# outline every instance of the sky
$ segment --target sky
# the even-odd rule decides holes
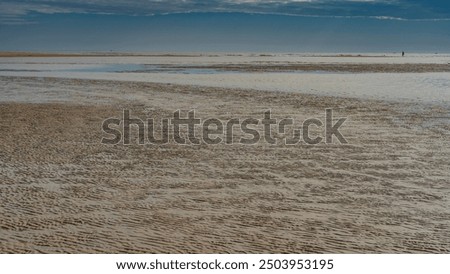
[[[450,1],[446,0],[287,0],[280,1],[272,0],[211,0],[207,1],[193,0],[147,0],[143,1],[131,0],[46,0],[0,1],[0,51],[52,51],[65,52],[70,51],[173,52],[397,52],[402,51],[413,52],[450,53]]]

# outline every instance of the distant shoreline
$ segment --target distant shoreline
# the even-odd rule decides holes
[[[78,53],[61,53],[39,52],[0,52],[0,57],[102,57],[125,56],[144,56],[167,57],[190,57],[203,56],[200,54],[156,54],[130,53],[108,52],[96,52],[90,53],[86,52]]]
[[[147,57],[209,57],[232,56],[244,56],[267,57],[273,57],[281,55],[292,56],[319,57],[329,57],[352,58],[377,58],[400,57],[401,53],[394,52],[384,53],[305,53],[284,53],[244,52],[243,53],[221,52],[202,53],[190,52],[160,52],[162,53],[154,52],[155,53],[149,52],[75,52],[71,53],[63,52],[51,52],[5,51],[0,51],[0,58],[3,57],[124,57],[129,56],[140,57],[138,56]],[[448,53],[411,53],[409,54],[439,55],[445,55]]]

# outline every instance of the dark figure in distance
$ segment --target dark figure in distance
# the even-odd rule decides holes
[[[402,57],[406,56],[405,55],[405,52],[403,50],[402,52]]]

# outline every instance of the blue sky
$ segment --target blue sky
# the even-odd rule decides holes
[[[79,0],[15,1],[1,1],[0,6],[0,50],[75,51],[198,51],[329,52],[389,52],[402,50],[420,52],[450,52],[450,1],[398,0],[286,0],[282,1],[264,0],[228,0],[222,1],[174,0],[170,1],[152,0],[141,1],[129,0],[95,0],[83,1]]]

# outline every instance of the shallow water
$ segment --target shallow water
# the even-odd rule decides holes
[[[238,72],[219,69],[207,68],[183,67],[149,64],[129,64],[119,63],[117,64],[89,64],[80,66],[73,64],[60,65],[40,64],[0,64],[0,72],[79,72],[102,73],[162,73],[185,74],[207,74],[230,73],[236,73]]]
[[[277,72],[245,71],[231,71],[225,69],[227,65],[246,64],[263,65],[278,65],[298,63],[318,64],[322,63],[351,64],[415,64],[423,63],[442,64],[450,63],[450,55],[417,55],[404,58],[394,56],[372,57],[340,57],[324,56],[320,57],[296,55],[290,56],[283,55],[277,56],[225,56],[214,56],[166,57],[162,56],[150,57],[125,56],[115,57],[50,57],[38,58],[34,57],[0,58],[0,76],[50,77],[80,79],[132,81],[141,82],[166,83],[215,87],[237,88],[284,92],[291,92],[330,96],[393,101],[408,101],[445,104],[450,104],[450,73],[446,72],[406,73],[358,73],[319,71],[281,71]],[[205,66],[214,66],[214,68],[205,68]]]

